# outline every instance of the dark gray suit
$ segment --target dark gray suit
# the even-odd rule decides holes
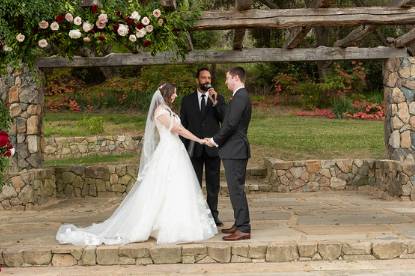
[[[235,93],[226,110],[223,124],[220,130],[212,139],[219,145],[219,156],[223,161],[228,188],[232,205],[234,212],[235,226],[241,231],[247,233],[251,232],[248,203],[246,198],[245,189],[245,182],[247,162],[250,157],[250,147],[247,136],[247,132],[251,117],[252,108],[250,99],[246,88],[241,88]]]

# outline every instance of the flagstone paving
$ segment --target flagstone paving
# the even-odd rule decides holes
[[[374,199],[367,195],[351,191],[337,192],[291,193],[257,193],[248,195],[251,211],[252,229],[252,239],[235,243],[221,241],[222,233],[201,244],[157,246],[154,240],[141,243],[135,243],[124,247],[135,250],[145,250],[141,253],[128,254],[122,252],[123,246],[78,247],[70,245],[58,245],[55,240],[55,233],[61,223],[72,223],[83,226],[103,220],[109,216],[120,202],[120,198],[95,198],[55,200],[39,208],[26,211],[0,211],[0,264],[7,266],[48,265],[60,266],[94,264],[142,264],[163,263],[264,262],[328,260],[415,258],[415,202],[407,201]],[[226,226],[231,226],[233,214],[228,197],[220,197],[220,215]],[[92,259],[88,260],[89,251],[93,252]]]

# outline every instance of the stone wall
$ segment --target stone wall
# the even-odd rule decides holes
[[[119,135],[121,136],[103,136],[81,137],[55,137],[45,138],[45,143],[43,155],[45,160],[69,158],[76,158],[93,155],[102,155],[117,154],[129,152],[138,153],[141,147],[141,142],[142,136]]]
[[[0,193],[0,209],[19,208],[23,210],[46,202],[50,199],[56,197],[56,183],[54,169],[35,169],[22,172],[18,174],[11,174],[7,176],[6,183]]]
[[[385,143],[388,153],[390,159],[415,163],[415,154],[414,156],[415,143],[415,58],[393,58],[385,61],[384,68],[384,94],[386,107],[385,130]]]
[[[1,98],[9,107],[11,116],[13,120],[10,132],[12,142],[16,149],[16,153],[12,160],[12,171],[18,171],[26,169],[39,168],[42,166],[42,153],[41,146],[42,128],[43,106],[44,102],[42,86],[37,84],[43,80],[40,80],[41,74],[36,74],[25,67],[19,70],[8,69],[8,74],[4,76],[0,76],[0,92]]]
[[[73,167],[57,168],[55,169],[57,193],[58,197],[79,197],[92,196],[121,195],[127,192],[135,182],[138,172],[138,166],[133,164],[129,165],[115,165],[101,166],[79,167]]]
[[[392,196],[415,200],[415,189],[412,183],[415,178],[415,165],[413,164],[389,160],[318,160],[296,161],[285,161],[266,157],[265,162],[267,169],[267,176],[265,182],[269,184],[271,191],[280,192],[298,192],[321,191],[356,190],[368,191],[382,197]]]

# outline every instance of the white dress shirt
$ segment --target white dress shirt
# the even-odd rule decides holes
[[[201,109],[201,105],[202,97],[203,93],[205,95],[205,103],[207,107],[208,98],[208,96],[207,92],[205,93],[199,92],[201,91],[197,90],[198,97],[199,109],[200,111]]]
[[[241,86],[235,87],[237,88],[233,90],[232,97],[233,97],[238,90],[245,87],[244,86],[243,83]],[[216,147],[218,147],[218,144],[212,139],[214,138],[211,138],[209,139],[212,144]]]

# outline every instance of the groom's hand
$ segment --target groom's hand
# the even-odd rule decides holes
[[[210,138],[204,138],[205,144],[210,147],[214,147],[215,146],[211,143]]]

